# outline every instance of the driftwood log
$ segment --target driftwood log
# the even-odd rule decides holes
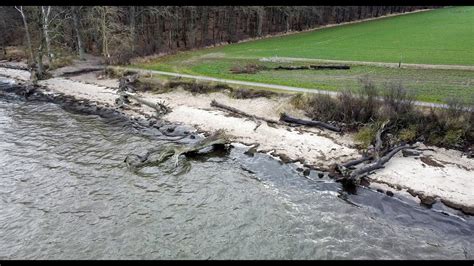
[[[262,120],[268,123],[277,124],[281,124],[281,122],[279,121],[266,118],[253,115],[237,109],[233,107],[225,105],[214,100],[212,100],[210,105],[230,112],[238,114],[242,116],[252,118],[257,124],[259,123],[255,120]]]
[[[190,145],[180,144],[174,144],[165,145],[159,148],[150,149],[142,156],[134,154],[128,154],[124,161],[130,169],[135,170],[146,166],[159,165],[168,159],[172,159],[174,168],[178,167],[179,161],[181,155],[189,155],[198,153],[198,152],[207,148],[225,147],[225,145],[230,144],[230,140],[222,130],[219,130],[208,137],[198,141],[195,143]]]
[[[281,115],[280,120],[286,122],[296,124],[304,125],[314,127],[318,127],[327,129],[333,131],[337,132],[341,132],[341,128],[334,126],[330,124],[319,121],[306,120],[293,117],[285,113],[284,113],[282,114]]]
[[[365,155],[359,159],[348,161],[348,162],[336,165],[337,171],[342,175],[337,179],[342,181],[347,184],[359,184],[362,177],[371,172],[378,169],[383,168],[386,163],[395,155],[399,152],[408,149],[414,149],[415,147],[405,144],[395,147],[384,149],[382,149],[383,145],[383,140],[382,135],[387,129],[387,125],[391,122],[388,120],[383,122],[376,133],[374,140],[375,144],[371,155]],[[371,161],[364,166],[354,169],[353,167],[367,161]]]
[[[384,163],[385,165],[395,154],[404,149],[412,148],[414,148],[408,145],[403,145],[398,147],[394,148],[383,156],[371,163],[366,166],[362,167],[351,172],[349,176],[348,175],[349,180],[353,183],[358,183],[359,179],[365,174],[370,172],[384,167]]]
[[[0,64],[0,67],[5,68],[19,70],[29,71],[31,70],[27,67],[20,66],[8,64]]]
[[[122,102],[126,104],[129,103],[129,98],[133,99],[141,104],[143,104],[152,108],[156,110],[156,111],[159,117],[160,116],[170,113],[173,109],[169,106],[163,101],[154,103],[152,102],[139,97],[131,93],[124,91],[119,93],[119,94],[121,98],[118,99],[122,100]]]
[[[278,124],[283,125],[283,122],[296,124],[323,128],[337,132],[341,132],[340,128],[320,121],[316,121],[304,120],[296,118],[290,116],[285,113],[282,114],[279,121],[258,116],[250,114],[233,107],[225,105],[212,99],[211,106],[219,108],[227,111],[233,113],[246,117],[253,119],[257,125],[254,130],[260,126],[259,120],[265,121],[265,122],[273,124]]]
[[[102,67],[91,67],[87,68],[82,68],[77,70],[67,71],[63,72],[60,76],[65,77],[78,75],[92,72],[99,71],[105,69]]]

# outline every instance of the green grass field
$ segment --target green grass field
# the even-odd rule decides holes
[[[400,82],[415,93],[418,100],[434,102],[441,102],[448,97],[470,98],[474,93],[474,71],[413,69],[398,69],[370,66],[353,66],[350,71],[339,70],[319,71],[310,70],[292,71],[263,71],[256,74],[233,74],[229,71],[232,66],[253,63],[270,66],[276,64],[257,60],[266,57],[296,57],[300,58],[384,62],[398,62],[402,58],[402,63],[474,65],[474,6],[472,7],[452,7],[388,18],[328,28],[307,32],[193,51],[179,53],[175,55],[163,57],[151,63],[137,65],[143,68],[232,79],[329,90],[340,90],[346,88],[355,88],[359,86],[358,79],[366,75],[382,87],[385,83]],[[293,65],[302,65],[302,62],[294,62]]]

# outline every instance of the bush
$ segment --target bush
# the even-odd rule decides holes
[[[411,125],[407,128],[401,129],[398,135],[399,140],[409,143],[415,141],[415,140],[417,136],[417,126],[415,125]]]
[[[248,89],[233,89],[230,94],[230,97],[238,99],[250,99],[262,97],[269,98],[279,94],[271,91],[262,90]]]
[[[377,127],[374,126],[376,125],[369,125],[360,129],[355,136],[355,140],[359,142],[361,142],[362,148],[367,149],[374,139],[377,131]]]
[[[291,97],[290,101],[289,101],[291,105],[298,109],[306,110],[307,107],[308,109],[308,103],[311,97],[312,96],[306,93],[297,93],[297,94],[292,97]]]
[[[326,121],[332,121],[337,119],[339,115],[339,104],[337,100],[328,94],[315,94],[310,97],[307,102],[305,110],[308,117],[319,120]]]
[[[448,148],[472,147],[474,139],[474,112],[469,112],[473,107],[473,103],[467,103],[454,99],[447,99],[448,109],[435,109],[431,108],[428,112],[424,112],[414,106],[413,95],[401,84],[387,84],[386,89],[381,96],[371,81],[367,79],[361,79],[362,87],[357,94],[347,89],[338,93],[337,97],[332,97],[328,94],[316,94],[312,95],[302,94],[295,95],[290,102],[294,107],[304,110],[307,116],[313,119],[327,122],[332,121],[343,123],[350,128],[360,129],[356,136],[356,140],[362,142],[364,146],[368,146],[373,139],[378,124],[382,121],[390,120],[387,132],[396,137],[391,141],[413,142],[417,140],[423,141],[427,144],[440,146]]]
[[[462,138],[464,134],[464,131],[461,129],[449,129],[446,133],[442,141],[445,145],[453,147],[459,146],[463,141]]]

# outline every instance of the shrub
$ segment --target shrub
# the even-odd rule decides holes
[[[238,99],[251,99],[261,97],[270,98],[274,96],[279,94],[271,91],[262,90],[248,89],[233,89],[230,94],[230,97]]]
[[[367,125],[359,130],[355,136],[355,140],[359,142],[361,142],[362,147],[365,149],[367,149],[374,139],[378,128],[373,125]]]
[[[339,111],[339,102],[328,94],[316,94],[311,96],[308,100],[307,105],[305,110],[309,118],[325,121],[331,121],[336,119],[338,115]]]
[[[399,140],[406,142],[412,142],[416,139],[417,135],[417,126],[415,125],[411,125],[407,128],[401,129],[398,135]]]
[[[292,97],[291,96],[290,103],[291,105],[298,109],[305,110],[308,108],[308,104],[309,100],[311,97],[312,96],[306,93],[297,93],[297,94]]]
[[[440,146],[448,148],[472,147],[474,139],[474,112],[468,110],[473,109],[474,97],[471,103],[466,103],[456,99],[447,99],[448,109],[436,109],[432,108],[427,112],[415,108],[412,94],[399,83],[387,84],[386,89],[380,96],[374,84],[369,79],[361,79],[362,87],[357,94],[347,89],[338,93],[337,97],[332,97],[328,94],[316,94],[312,95],[298,94],[291,99],[291,104],[297,108],[304,110],[307,116],[313,119],[327,122],[334,121],[346,124],[346,128],[360,129],[356,136],[356,140],[361,141],[366,148],[372,142],[376,131],[376,125],[382,121],[391,120],[386,133],[396,137],[390,137],[390,141],[412,142],[416,140],[423,141],[427,144]]]
[[[453,147],[458,146],[463,142],[462,137],[464,135],[464,131],[461,129],[449,129],[444,136],[443,140],[442,141],[445,145]]]

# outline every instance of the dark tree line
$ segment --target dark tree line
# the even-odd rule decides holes
[[[85,53],[104,56],[109,63],[125,63],[132,57],[171,52],[220,44],[237,42],[241,40],[294,31],[301,31],[319,26],[381,16],[394,13],[400,13],[433,7],[423,6],[251,6],[83,6],[63,7],[35,6],[18,7],[0,7],[0,47],[14,45],[23,46],[30,63],[42,64],[43,55],[50,63],[63,54],[74,53],[83,58]]]

